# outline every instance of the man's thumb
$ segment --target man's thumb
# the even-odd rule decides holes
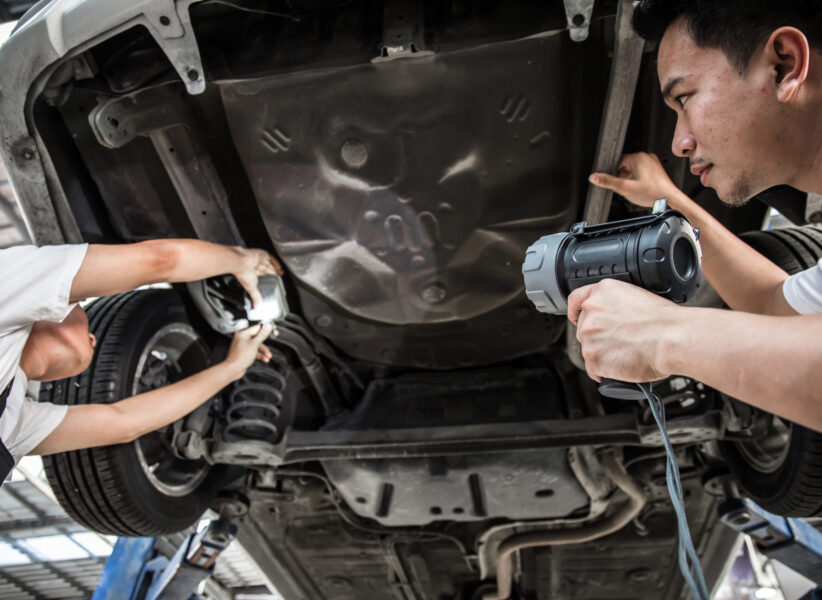
[[[269,337],[273,330],[273,324],[267,323],[263,323],[260,328],[258,332],[254,336],[255,340],[260,341],[264,341]]]
[[[616,191],[621,182],[620,178],[604,173],[592,173],[589,177],[589,182],[600,187]]]

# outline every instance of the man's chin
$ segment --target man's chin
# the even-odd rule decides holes
[[[732,207],[741,207],[748,203],[755,194],[747,180],[737,180],[729,189],[724,186],[711,186],[715,191],[720,199],[723,203]]]
[[[750,198],[736,196],[724,197],[720,196],[720,200],[725,204],[729,206],[734,208],[741,207],[745,205],[749,202]]]

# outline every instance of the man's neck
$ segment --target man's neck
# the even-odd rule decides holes
[[[808,175],[807,182],[798,188],[809,193],[822,194],[822,140],[819,136],[822,132],[820,132],[814,135],[814,139],[817,140],[817,146],[810,165],[808,169]],[[822,111],[819,119],[822,123]]]

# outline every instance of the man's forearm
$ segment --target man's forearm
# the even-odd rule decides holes
[[[782,284],[787,276],[783,270],[750,247],[726,228],[685,194],[681,193],[669,199],[670,206],[684,214],[694,226],[700,229],[700,243],[703,253],[703,270],[706,277],[726,303],[733,309],[757,314],[790,315],[795,313],[785,300],[782,291]]]
[[[141,243],[148,245],[156,245],[159,252],[167,255],[170,259],[164,272],[157,275],[159,281],[174,283],[179,282],[195,281],[216,275],[237,272],[243,268],[245,259],[241,248],[237,246],[229,246],[191,239],[170,239],[166,240],[153,240]]]
[[[196,374],[164,387],[124,399],[112,405],[118,412],[123,423],[128,423],[127,440],[120,441],[130,441],[175,421],[190,413],[225,387],[242,376],[245,371],[226,361],[223,361]]]
[[[46,454],[129,442],[149,432],[169,424],[191,412],[243,374],[244,370],[224,361],[203,371],[171,385],[122,400],[113,404],[87,404],[70,406],[61,424],[42,442],[33,450],[33,454]]]
[[[713,309],[683,308],[682,317],[661,332],[660,371],[692,377],[737,399],[822,432],[822,347],[819,342],[822,337],[822,315],[775,317]]]
[[[234,246],[225,246],[197,240],[181,239],[147,241],[133,244],[109,245],[90,245],[83,262],[72,283],[70,301],[78,301],[88,297],[101,296],[128,291],[151,283],[193,281],[217,275],[253,269],[254,256],[249,252]]]

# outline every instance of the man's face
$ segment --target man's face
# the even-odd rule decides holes
[[[88,331],[88,320],[85,312],[78,304],[61,323],[42,321],[35,323],[23,351],[24,361],[28,354],[35,356],[39,381],[50,381],[80,374],[90,365],[96,341],[95,336]]]
[[[666,102],[678,115],[672,146],[675,155],[689,158],[692,172],[700,177],[702,184],[713,188],[724,202],[734,205],[744,204],[750,197],[778,183],[778,158],[773,152],[786,132],[779,130],[779,104],[775,99],[769,79],[770,73],[754,60],[742,75],[719,48],[698,48],[681,19],[670,26],[660,42],[658,58],[658,74]]]

